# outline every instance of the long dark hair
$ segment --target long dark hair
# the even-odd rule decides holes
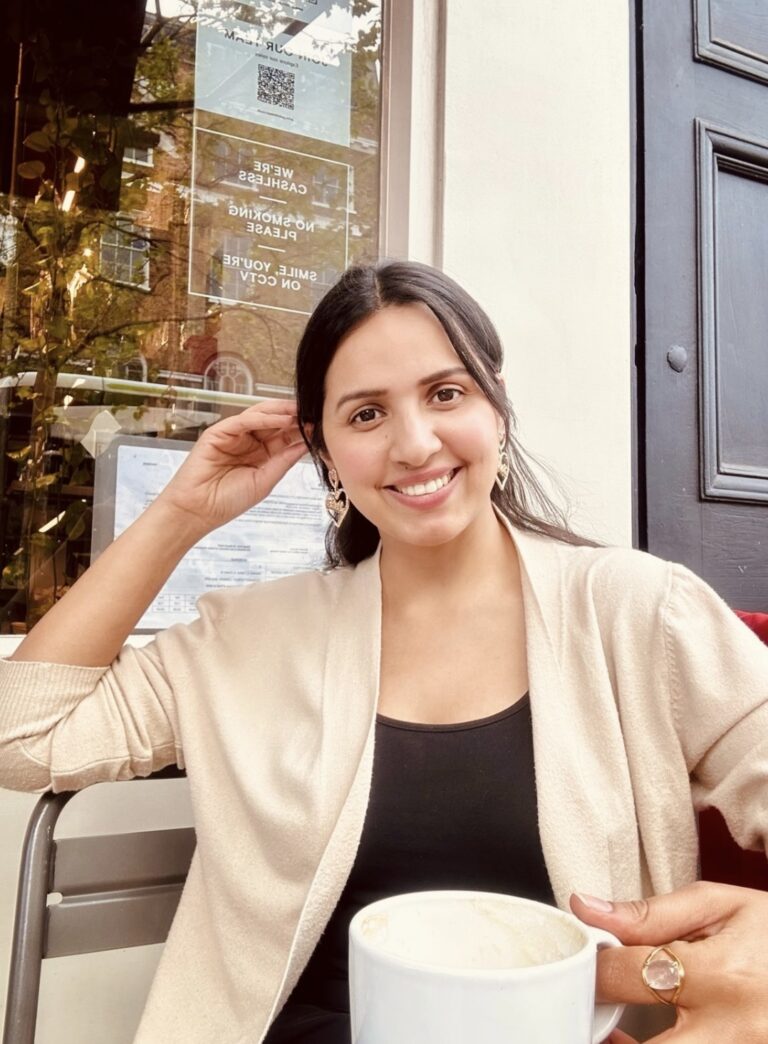
[[[464,366],[504,422],[507,453],[510,465],[509,478],[503,491],[494,484],[491,501],[514,526],[572,544],[594,544],[570,530],[565,512],[549,497],[535,475],[528,456],[517,439],[517,422],[500,377],[504,353],[496,330],[484,311],[454,280],[438,270],[416,262],[389,261],[373,265],[359,265],[349,268],[324,296],[309,319],[297,350],[296,387],[299,427],[329,489],[328,471],[319,454],[325,451],[322,422],[326,375],[338,346],[358,325],[385,306],[424,303],[440,322]],[[331,524],[325,540],[329,566],[356,564],[373,554],[380,540],[378,529],[351,504],[340,529]]]

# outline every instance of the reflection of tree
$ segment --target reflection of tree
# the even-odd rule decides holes
[[[55,21],[42,22],[33,36],[23,39],[23,55],[38,93],[24,99],[24,110],[16,119],[28,129],[22,144],[17,141],[10,196],[2,198],[4,286],[0,362],[3,378],[32,371],[35,383],[17,388],[17,408],[29,411],[29,441],[10,455],[18,473],[15,486],[24,494],[19,547],[3,571],[3,586],[28,589],[27,620],[31,624],[55,598],[57,585],[52,573],[58,530],[70,537],[83,531],[85,509],[82,499],[72,503],[55,529],[48,528],[50,496],[63,479],[82,478],[83,454],[78,446],[54,454],[49,449],[59,374],[68,369],[105,374],[140,354],[141,342],[162,324],[147,306],[147,290],[162,298],[176,261],[173,242],[135,224],[127,215],[145,209],[151,187],[149,174],[138,169],[123,176],[123,157],[136,150],[148,150],[173,129],[166,106],[171,92],[176,90],[179,68],[171,42],[159,23],[137,42],[134,58],[140,93],[136,116],[116,113],[115,82],[108,64],[115,58],[108,47],[96,47],[71,70],[69,44],[54,33]],[[131,257],[152,257],[152,285],[132,271]],[[122,268],[106,265],[109,236],[113,258],[128,257]],[[162,326],[179,326],[184,315],[164,315]],[[111,199],[119,210],[104,209]]]
[[[291,386],[295,350],[306,316],[188,295],[193,116],[213,130],[350,164],[354,173],[354,208],[350,258],[375,257],[378,203],[378,2],[353,1],[351,149],[208,113],[194,113],[195,4],[190,0],[182,14],[177,0],[169,16],[169,0],[146,0],[127,0],[94,8],[95,14],[131,26],[114,34],[82,31],[89,18],[88,0],[10,0],[13,13],[7,23],[21,45],[26,74],[20,134],[5,135],[15,151],[11,181],[0,186],[0,376],[13,386],[0,389],[0,488],[5,498],[0,523],[5,630],[10,611],[32,623],[76,577],[79,559],[86,561],[94,462],[82,445],[61,434],[62,414],[69,408],[102,406],[105,394],[61,387],[61,375],[113,375],[128,372],[167,384],[201,381],[203,370],[217,354],[243,357],[259,386]],[[278,33],[287,5],[221,3],[211,9],[222,17],[257,11],[267,32]],[[327,282],[335,276],[334,262],[320,250],[313,260]],[[158,395],[131,400],[138,415],[158,402]],[[30,7],[25,35],[21,12]],[[161,403],[173,403],[171,386]],[[335,209],[328,207],[325,219],[335,220]]]

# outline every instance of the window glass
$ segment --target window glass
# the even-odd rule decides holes
[[[122,227],[116,226],[104,226],[101,231],[99,257],[100,255],[99,276],[108,283],[121,284],[146,290],[150,289],[150,258],[151,230],[132,227],[128,225]]]
[[[207,425],[259,397],[290,396],[298,338],[315,303],[349,263],[379,256],[381,10],[378,0],[147,0],[99,4],[84,0],[12,0],[2,41],[0,184],[0,469],[3,503],[0,519],[0,632],[22,632],[61,596],[90,562],[98,458],[120,437],[193,441]]]

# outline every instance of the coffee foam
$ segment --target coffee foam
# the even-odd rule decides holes
[[[361,934],[372,947],[395,958],[418,964],[452,970],[483,971],[533,967],[563,960],[579,952],[587,943],[586,933],[555,910],[542,911],[538,908],[491,897],[451,898],[434,901],[415,901],[383,911],[373,912],[362,921]]]

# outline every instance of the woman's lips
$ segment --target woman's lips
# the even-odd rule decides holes
[[[427,509],[440,505],[451,493],[456,484],[458,478],[463,468],[457,468],[452,471],[450,481],[439,489],[431,493],[409,495],[401,493],[393,487],[384,487],[386,492],[399,503],[415,509]],[[417,486],[420,483],[412,483]]]
[[[424,473],[420,476],[410,476],[400,482],[390,484],[390,487],[405,495],[420,496],[430,493],[436,492],[450,481],[456,468],[445,468],[439,471],[434,470],[428,473]],[[426,488],[430,486],[434,488]]]

